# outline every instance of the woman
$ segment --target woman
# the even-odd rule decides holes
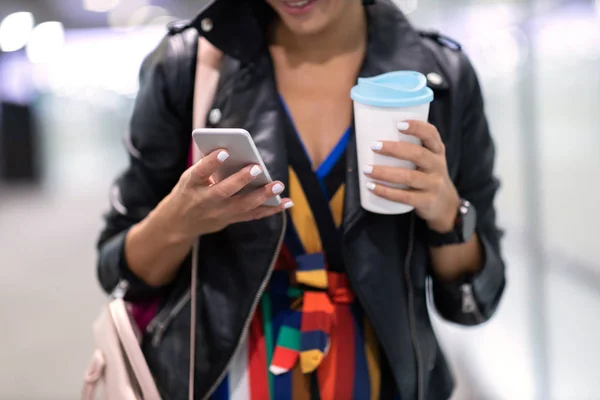
[[[189,311],[189,253],[195,239],[200,236],[196,376],[196,398],[222,399],[447,399],[452,391],[452,379],[431,327],[426,304],[426,282],[429,278],[435,304],[443,318],[468,326],[488,320],[496,308],[505,283],[493,202],[499,183],[493,178],[494,147],[488,130],[476,75],[459,47],[436,35],[418,34],[390,1],[330,0],[220,0],[212,2],[190,25],[175,27],[142,66],[140,89],[132,121],[129,147],[132,163],[113,188],[112,207],[99,243],[99,278],[105,290],[112,291],[121,280],[129,283],[125,298],[138,303],[161,298],[160,311],[148,327],[143,349],[161,391],[166,399],[184,399],[187,394]],[[414,70],[427,74],[436,99],[431,105],[430,124],[410,121],[400,126],[404,133],[423,139],[424,147],[387,142],[372,146],[375,152],[416,162],[418,171],[378,167],[358,172],[350,90],[359,76],[372,76],[395,70]],[[221,64],[221,79],[207,125],[213,127],[241,127],[250,131],[275,182],[252,193],[231,197],[259,172],[251,165],[224,182],[210,185],[210,176],[228,157],[226,150],[214,152],[187,170],[198,32],[226,55],[219,61],[216,51],[200,54],[199,63]],[[360,207],[358,181],[359,172],[375,180],[409,185],[412,189],[403,191],[380,184],[369,186],[378,196],[415,206],[415,213],[393,216],[370,214]],[[265,200],[282,191],[285,198],[280,208],[260,207]]]

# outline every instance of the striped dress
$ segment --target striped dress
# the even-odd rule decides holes
[[[351,288],[342,262],[340,225],[342,221],[345,172],[345,152],[351,133],[349,128],[316,172],[290,118],[286,135],[289,164],[289,177],[288,194],[295,205],[288,213],[288,225],[283,246],[268,287],[252,320],[247,338],[233,358],[228,374],[212,396],[212,400],[356,400],[396,399],[393,379],[387,374],[380,357],[380,348],[372,327],[360,307]]]

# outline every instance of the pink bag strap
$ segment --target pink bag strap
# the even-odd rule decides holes
[[[198,52],[194,90],[193,128],[196,129],[205,127],[206,119],[216,93],[220,75],[220,65],[223,53],[213,46],[205,39],[200,37],[198,43]],[[198,261],[199,239],[193,245],[192,256],[191,287],[190,343],[189,392],[189,400],[194,400],[195,355],[197,286],[198,272]],[[191,159],[194,164],[200,159],[200,153],[197,147],[192,141],[190,149],[192,155]]]
[[[98,383],[101,377],[104,370],[106,364],[102,351],[96,350],[94,353],[91,361],[88,365],[84,378],[84,383],[83,392],[81,398],[83,400],[95,400]]]
[[[140,340],[136,336],[134,328],[128,314],[127,308],[122,299],[116,299],[109,304],[109,310],[114,322],[114,326],[121,341],[122,347],[126,355],[135,376],[137,380],[144,400],[159,399],[159,394],[156,390],[153,378],[147,366],[143,353],[139,344]]]

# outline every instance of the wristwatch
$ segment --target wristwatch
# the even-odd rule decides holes
[[[431,246],[438,247],[455,244],[460,244],[468,242],[471,238],[475,230],[477,217],[476,216],[476,211],[472,204],[468,200],[461,199],[461,202],[457,214],[453,230],[446,233],[439,233],[429,229],[429,243]]]

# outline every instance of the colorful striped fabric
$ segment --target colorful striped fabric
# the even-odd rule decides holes
[[[392,398],[382,384],[386,382],[382,375],[378,341],[370,324],[353,294],[347,277],[339,263],[341,251],[341,241],[336,244],[342,219],[345,175],[345,151],[350,135],[349,129],[317,171],[313,171],[308,156],[292,127],[293,136],[288,136],[288,157],[290,161],[288,191],[295,205],[289,212],[289,221],[284,244],[267,290],[251,323],[250,333],[246,341],[234,356],[227,376],[213,395],[212,400],[242,399],[247,400],[379,400]],[[335,234],[323,236],[323,232],[331,232]],[[329,231],[323,229],[324,224],[330,227]]]
[[[249,339],[243,342],[239,350],[233,358],[228,374],[213,395],[212,398],[216,400],[268,400],[270,395],[266,365],[267,365],[264,335],[260,316],[257,315],[251,322]]]
[[[229,373],[213,396],[213,400],[243,399],[248,400],[349,400],[354,399],[381,400],[381,375],[378,343],[370,324],[349,290],[349,284],[345,274],[326,271],[327,291],[313,292],[297,288],[297,272],[306,271],[306,267],[295,271],[294,257],[288,246],[284,245],[262,306],[253,318],[248,338],[232,361]],[[331,306],[331,326],[327,328],[317,321],[307,331],[329,331],[331,336],[328,349],[324,349],[318,335],[310,335],[306,340],[316,339],[325,355],[314,373],[305,373],[300,358],[302,348],[301,335],[301,324],[314,304],[318,307],[322,295]],[[291,215],[292,229],[297,220],[305,217],[304,213],[311,209],[296,208],[302,202],[302,193],[292,193],[295,204],[294,211]],[[303,245],[314,248],[316,238],[307,231],[292,231],[288,235],[297,235]],[[323,259],[322,254],[311,257],[313,261]],[[274,350],[270,361],[268,347]],[[331,210],[341,212],[341,202],[337,208]],[[322,282],[321,279],[310,279],[311,282]],[[303,296],[303,304],[296,301]],[[269,321],[263,320],[267,313]]]
[[[304,290],[297,288],[291,287],[286,290],[288,295],[299,306],[299,310],[293,310],[286,318],[278,335],[270,370],[273,374],[278,375],[289,372],[299,359],[302,372],[307,373],[313,372],[320,365],[330,346],[330,336],[333,323],[335,308],[330,297],[327,292],[321,291]],[[328,289],[328,275],[333,274],[326,271],[325,257],[323,253],[301,254],[295,258],[295,283],[301,287],[308,287],[316,289]]]

